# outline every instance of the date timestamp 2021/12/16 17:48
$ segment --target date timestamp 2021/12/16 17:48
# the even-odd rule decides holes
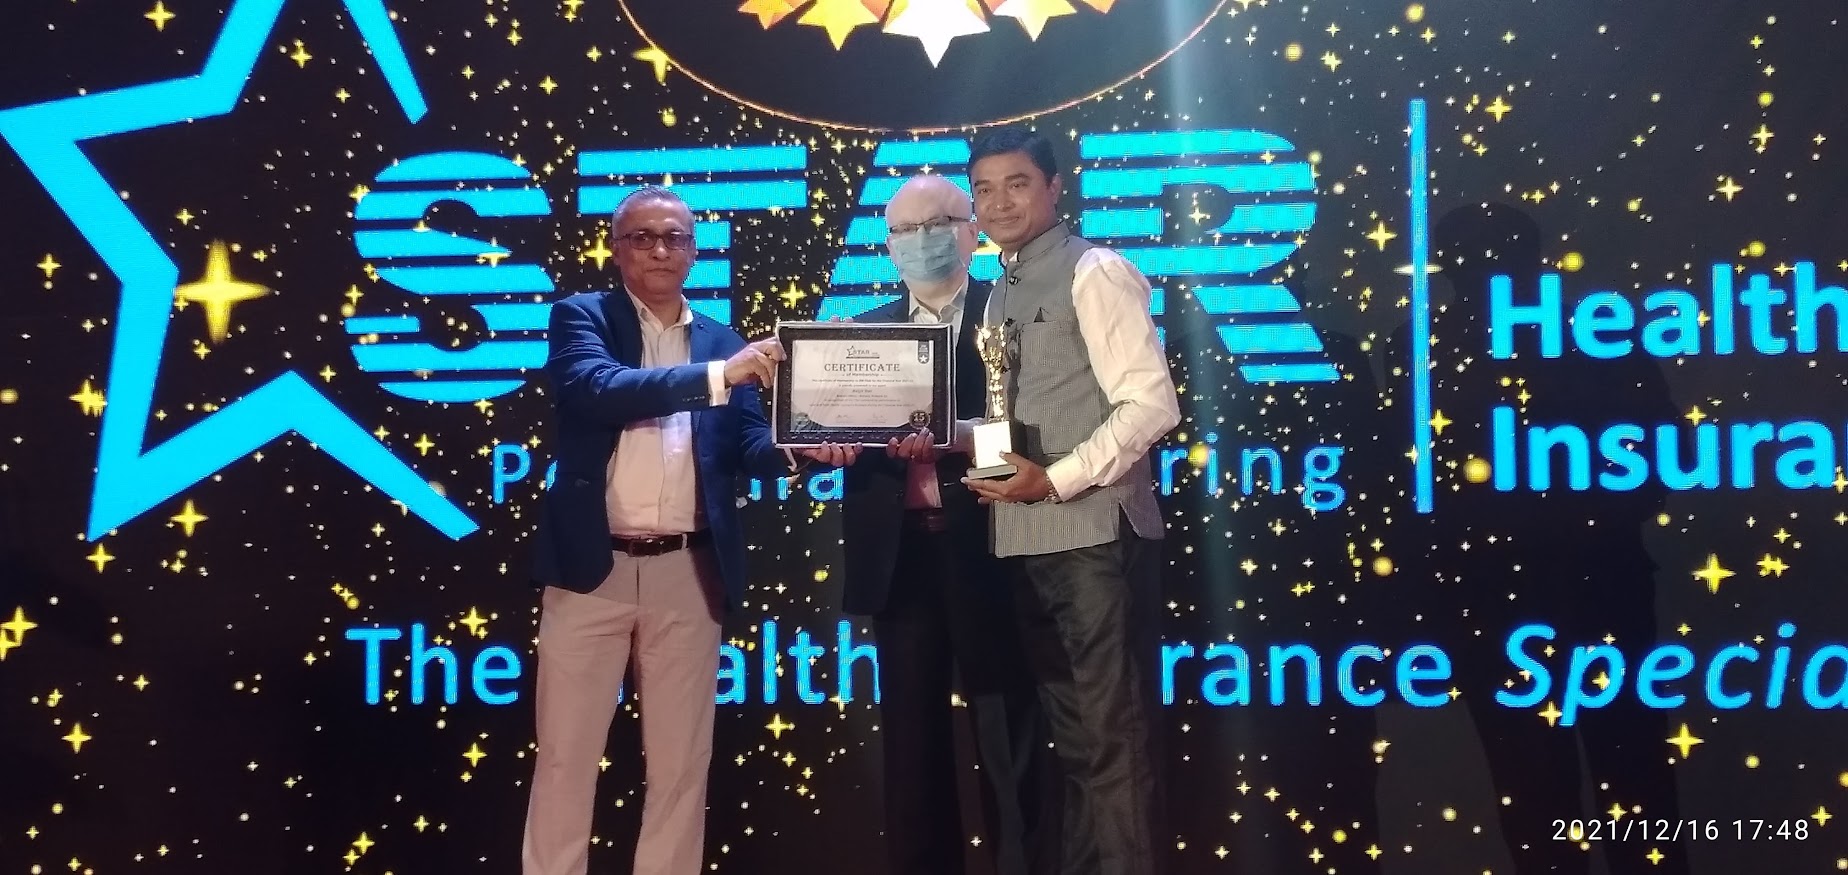
[[[1638,817],[1619,819],[1555,819],[1551,821],[1552,840],[1578,842],[1641,841],[1661,842],[1694,841],[1805,841],[1816,833],[1821,824],[1807,817],[1772,819],[1652,819]]]

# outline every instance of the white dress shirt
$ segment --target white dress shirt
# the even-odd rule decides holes
[[[908,467],[904,505],[906,509],[926,509],[943,507],[935,463],[911,462]],[[939,312],[934,314],[917,300],[915,296],[910,297],[909,321],[918,324],[939,324],[948,323],[951,327],[951,343],[952,355],[956,348],[968,287],[966,277],[963,285],[943,307]]]
[[[631,423],[622,430],[606,470],[606,506],[611,534],[626,537],[646,537],[694,532],[705,527],[704,515],[698,500],[691,413],[685,411]],[[683,299],[679,318],[671,325],[663,325],[654,312],[629,293],[639,317],[643,347],[641,368],[669,367],[689,363],[692,311]],[[724,381],[724,361],[713,361],[707,368],[713,407],[729,403],[729,390]]]
[[[1146,279],[1134,265],[1114,250],[1098,247],[1084,252],[1073,273],[1072,294],[1077,320],[1094,375],[1113,409],[1107,419],[1069,454],[1047,467],[1048,476],[1061,501],[1074,498],[1087,489],[1114,483],[1164,435],[1181,421],[1177,394],[1162,345],[1149,312],[1152,290]]]

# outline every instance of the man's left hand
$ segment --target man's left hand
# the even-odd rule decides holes
[[[858,457],[863,445],[855,443],[839,443],[825,442],[818,447],[796,450],[797,454],[816,462],[833,467],[847,467],[853,465]]]
[[[996,502],[1011,503],[1025,503],[1045,500],[1052,495],[1053,487],[1044,467],[1014,453],[1003,453],[1002,458],[1016,467],[1016,473],[1003,480],[965,478],[962,482],[976,495],[982,504],[991,504]]]

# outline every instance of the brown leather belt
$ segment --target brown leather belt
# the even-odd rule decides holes
[[[613,551],[635,557],[655,556],[680,550],[703,546],[711,541],[710,529],[703,529],[692,533],[658,536],[643,538],[628,538],[612,535],[611,540]]]

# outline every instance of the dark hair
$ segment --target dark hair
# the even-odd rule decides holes
[[[659,185],[645,184],[623,198],[613,211],[611,218],[611,229],[617,228],[625,211],[632,205],[648,201],[660,201],[680,206],[690,214],[691,210],[682,197],[668,188]]]
[[[1036,167],[1040,169],[1048,182],[1058,174],[1058,167],[1052,144],[1045,137],[1034,131],[1017,127],[1004,127],[980,134],[975,138],[971,147],[969,166],[971,170],[978,161],[986,157],[1017,152],[1026,154]]]

